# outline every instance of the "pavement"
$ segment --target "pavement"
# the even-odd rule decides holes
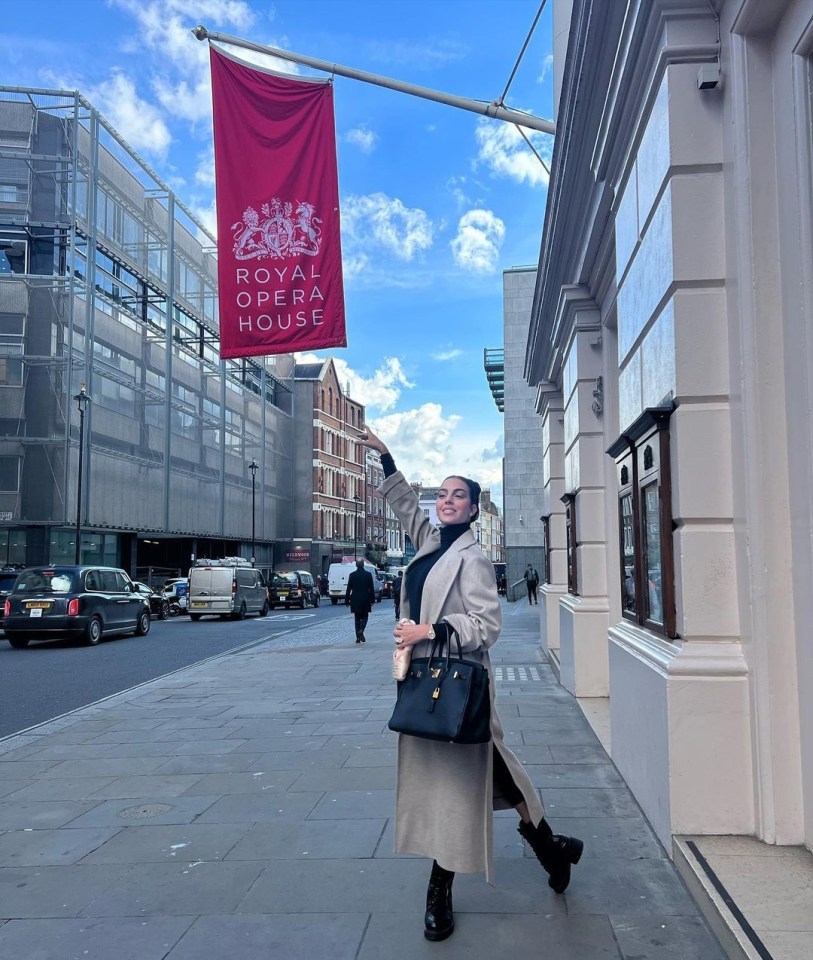
[[[387,728],[395,689],[390,678],[393,608],[385,602],[371,615],[365,646],[353,643],[351,615],[199,663],[0,741],[0,957],[30,960],[254,960],[265,958],[348,960],[494,957],[503,953],[517,960],[724,960],[724,955],[629,791],[574,700],[558,685],[538,646],[538,615],[524,603],[504,605],[504,634],[492,652],[500,712],[509,745],[525,763],[555,831],[582,837],[586,851],[564,896],[547,888],[546,875],[518,836],[513,811],[495,814],[496,884],[490,888],[480,874],[455,878],[456,932],[445,943],[431,944],[421,935],[428,862],[393,854],[395,740]]]

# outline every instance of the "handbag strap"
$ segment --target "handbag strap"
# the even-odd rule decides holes
[[[462,648],[459,636],[453,626],[446,621],[444,621],[448,630],[448,639],[445,660],[446,673],[451,668],[451,660],[452,638],[455,640],[457,647],[457,659],[462,661]],[[441,641],[436,637],[432,642],[432,646],[429,655],[429,665],[436,658],[436,650]],[[437,655],[438,659],[444,659],[443,653],[439,651]]]

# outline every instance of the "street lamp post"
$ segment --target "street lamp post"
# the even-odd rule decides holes
[[[79,426],[78,478],[77,487],[77,497],[75,543],[75,564],[79,566],[80,560],[81,536],[81,519],[82,497],[84,438],[84,417],[87,404],[91,402],[91,398],[87,392],[84,381],[80,386],[79,393],[73,397],[78,406],[80,419]]]
[[[253,457],[249,467],[252,477],[252,551],[251,562],[253,567],[255,565],[256,553],[256,544],[255,540],[256,524],[255,499],[256,489],[256,473],[259,466]]]
[[[354,559],[357,559],[357,551],[358,529],[357,520],[359,503],[361,502],[360,497],[355,493],[353,497],[354,505]]]

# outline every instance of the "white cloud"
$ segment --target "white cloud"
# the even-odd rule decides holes
[[[479,148],[477,162],[485,164],[494,175],[507,177],[521,183],[527,182],[532,186],[547,186],[549,179],[548,173],[534,154],[515,126],[509,123],[486,119],[481,119],[477,125],[475,133]],[[553,138],[537,131],[525,130],[526,134],[549,167],[552,155]]]
[[[381,365],[367,378],[354,369],[342,358],[333,356],[338,378],[343,390],[348,392],[351,398],[365,405],[368,411],[372,409],[385,412],[393,407],[401,397],[403,388],[411,388],[415,385],[407,378],[400,361],[397,357],[385,357]],[[300,363],[308,363],[323,362],[324,358],[315,353],[298,353],[295,360]]]
[[[459,348],[452,348],[447,350],[438,352],[431,354],[433,360],[441,362],[455,359],[463,355],[463,350]]]
[[[364,153],[368,154],[372,153],[376,146],[378,141],[377,134],[365,126],[363,126],[349,130],[345,137],[345,141],[356,146]]]
[[[131,146],[137,150],[155,154],[163,158],[172,140],[171,134],[158,109],[138,95],[134,81],[124,73],[116,70],[108,80],[88,89],[88,97]]]
[[[552,53],[548,53],[544,58],[542,62],[542,70],[538,80],[541,83],[545,81],[553,66],[554,58]]]
[[[161,67],[156,71],[152,84],[155,95],[167,114],[196,124],[208,121],[211,115],[211,92],[208,43],[199,41],[192,35],[191,28],[200,22],[210,28],[228,27],[242,33],[253,26],[255,15],[249,4],[240,0],[123,0],[111,0],[114,4],[133,17],[137,25],[139,48],[145,48],[160,58]],[[299,70],[292,63],[240,48],[233,52],[241,59],[283,72],[295,73]]]
[[[450,244],[455,262],[463,269],[477,273],[490,273],[496,271],[499,254],[505,234],[505,223],[490,210],[476,209],[467,212],[459,221],[457,234]]]
[[[407,208],[400,199],[389,197],[381,192],[365,196],[347,196],[342,203],[342,240],[347,252],[345,262],[362,268],[370,262],[367,251],[374,252],[380,256],[380,248],[387,250],[403,261],[411,261],[416,254],[431,247],[433,238],[433,223],[421,208]]]
[[[462,416],[445,412],[440,403],[428,402],[416,408],[371,419],[370,426],[390,448],[397,466],[411,482],[420,482],[426,485],[436,485],[452,473],[465,475],[478,481],[483,488],[490,488],[495,498],[501,497],[502,473],[501,453],[497,453],[501,438],[468,427]]]

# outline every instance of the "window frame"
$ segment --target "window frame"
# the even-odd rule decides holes
[[[567,574],[567,592],[574,596],[579,596],[578,585],[578,557],[577,553],[578,543],[576,535],[577,521],[576,493],[571,492],[563,495],[561,499],[565,506],[566,550]]]
[[[675,575],[674,562],[670,444],[670,418],[676,406],[648,407],[606,452],[616,460],[618,492],[619,551],[620,565],[619,589],[622,600],[622,616],[643,628],[670,639],[677,639]],[[663,621],[650,617],[650,584],[648,575],[651,567],[645,528],[646,520],[646,493],[653,485],[657,485],[658,503],[657,508],[660,582],[660,591]],[[635,610],[624,610],[625,570],[623,501],[630,496],[632,504]]]
[[[551,584],[550,565],[550,556],[551,552],[550,537],[550,514],[541,516],[543,543],[543,556],[544,568],[543,572],[542,583]]]

